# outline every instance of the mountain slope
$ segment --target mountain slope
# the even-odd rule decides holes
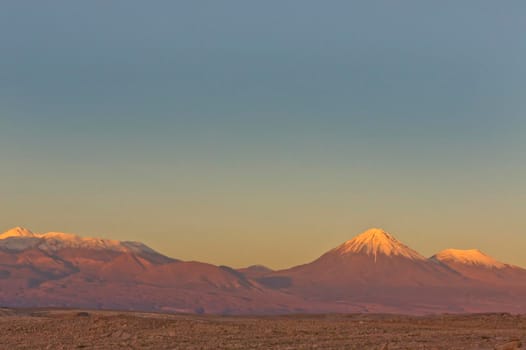
[[[253,279],[261,277],[273,272],[273,270],[265,266],[261,265],[253,265],[243,268],[237,269],[238,272],[249,278]]]

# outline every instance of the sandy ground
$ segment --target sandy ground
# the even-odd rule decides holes
[[[1,349],[226,349],[519,349],[519,341],[526,342],[526,317],[506,314],[450,315],[419,317],[384,315],[309,315],[262,317],[236,317],[171,315],[123,312],[72,310],[22,310],[0,309]]]

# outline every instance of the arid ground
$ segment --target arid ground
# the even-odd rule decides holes
[[[420,317],[389,315],[306,315],[259,317],[234,317],[178,315],[107,311],[35,309],[0,309],[1,348],[10,349],[236,349],[517,349],[526,338],[526,317],[507,314],[447,315]]]

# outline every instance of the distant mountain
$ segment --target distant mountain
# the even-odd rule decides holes
[[[260,277],[268,274],[273,272],[273,270],[265,266],[261,265],[252,265],[247,267],[238,269],[236,270],[238,271],[247,277],[252,279]]]
[[[310,263],[262,275],[255,279],[267,287],[302,296],[308,300],[330,302],[336,302],[341,305],[360,306],[364,312],[408,312],[412,313],[486,311],[505,310],[509,311],[526,310],[526,304],[521,299],[516,305],[510,305],[510,291],[508,287],[522,273],[513,268],[509,271],[507,265],[499,265],[488,257],[486,264],[491,262],[500,268],[487,271],[487,265],[478,265],[462,268],[457,264],[438,256],[428,259],[399,241],[391,235],[381,229],[373,228],[329,251]],[[492,284],[496,278],[508,283]],[[492,276],[474,272],[481,269]]]
[[[432,301],[444,294],[443,290],[456,291],[466,285],[466,278],[444,265],[427,259],[381,229],[374,228],[368,230],[322,255],[311,263],[272,273],[256,278],[259,282],[268,287],[302,296],[309,300],[324,301],[332,301],[351,306],[360,305],[363,311],[394,311],[402,308],[410,312],[431,312],[436,307]],[[446,311],[454,311],[451,306]]]
[[[374,286],[430,286],[435,285],[442,286],[447,279],[447,284],[464,282],[462,276],[443,265],[429,260],[397,240],[391,235],[383,230],[374,228],[366,231],[354,238],[327,252],[313,262],[278,272],[279,275],[290,275],[299,284],[310,286],[314,283],[322,286],[331,285],[330,291],[335,292],[340,288],[352,287],[356,289],[364,288],[369,289]]]
[[[452,249],[447,249],[436,254],[429,259],[446,265],[453,270],[470,279],[476,280],[491,286],[507,285],[526,286],[526,271],[525,269],[498,261],[477,249],[464,250]]]
[[[83,238],[75,235],[55,232],[42,234],[36,234],[26,229],[18,227],[0,234],[0,306],[53,306],[126,309],[202,313],[280,313],[303,308],[302,301],[295,297],[272,291],[265,292],[265,288],[233,269],[199,262],[185,262],[167,257],[139,242],[124,242],[95,238]]]
[[[110,240],[97,238],[85,238],[72,234],[56,232],[51,232],[43,234],[36,234],[27,229],[20,227],[16,227],[1,234],[0,235],[0,249],[4,249],[12,251],[24,251],[30,249],[36,249],[50,253],[52,253],[66,249],[82,249],[104,251],[110,251],[120,253],[132,253],[164,259],[174,260],[161,255],[145,245],[139,242]]]
[[[278,271],[259,265],[238,269],[198,262],[187,262],[165,256],[141,243],[84,237],[59,232],[35,233],[18,226],[0,235],[0,306],[80,307],[199,313],[242,314],[307,313],[332,312],[388,312],[417,314],[451,312],[526,312],[526,269],[500,262],[477,250],[445,250],[428,259],[399,241],[395,237],[381,229],[370,229],[329,251],[310,263]]]

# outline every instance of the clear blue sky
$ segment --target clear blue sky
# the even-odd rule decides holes
[[[521,1],[269,1],[259,2],[237,1],[12,1],[3,3],[0,18],[0,231],[19,224],[39,232],[54,230],[110,238],[140,240],[173,257],[239,266],[260,263],[278,268],[305,262],[371,226],[380,226],[427,256],[447,247],[479,248],[502,260],[526,266],[526,65],[526,4]]]

